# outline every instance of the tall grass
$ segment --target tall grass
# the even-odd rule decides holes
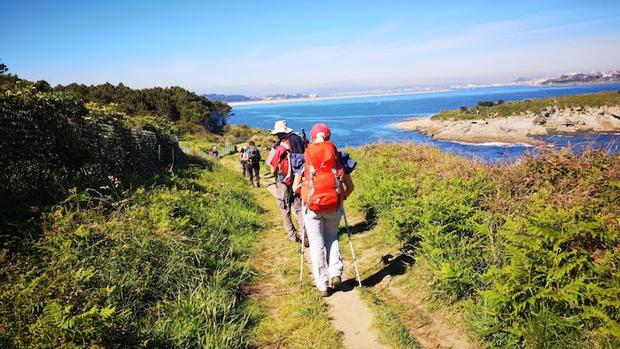
[[[25,242],[20,252],[4,251],[0,275],[0,347],[108,347],[239,348],[248,346],[249,330],[255,318],[241,288],[253,276],[247,257],[252,250],[255,232],[262,226],[261,211],[253,200],[244,181],[218,166],[212,166],[212,170],[186,170],[182,176],[168,179],[164,185],[146,186],[131,190],[110,186],[100,191],[75,192],[43,218],[42,238]]]
[[[537,157],[527,157],[514,164],[493,166],[461,158],[429,147],[410,145],[374,145],[353,152],[360,164],[354,176],[357,187],[353,202],[370,219],[379,220],[385,229],[386,239],[396,239],[430,270],[429,285],[435,297],[452,302],[467,300],[472,305],[468,317],[473,329],[493,347],[611,347],[620,344],[620,271],[620,156],[611,156],[599,151],[588,151],[580,155],[563,152],[546,153]]]

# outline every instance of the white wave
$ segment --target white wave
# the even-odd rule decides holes
[[[527,143],[521,142],[510,143],[502,142],[494,142],[474,143],[470,142],[454,141],[450,141],[448,140],[447,142],[455,143],[470,146],[492,147],[535,147],[532,145]]]

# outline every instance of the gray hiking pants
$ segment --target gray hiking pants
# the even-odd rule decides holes
[[[283,218],[284,226],[289,239],[294,239],[297,234],[297,231],[294,226],[291,217],[292,210],[297,215],[298,229],[301,231],[303,223],[302,206],[300,197],[296,195],[292,195],[290,187],[287,186],[279,180],[276,183],[276,194],[277,192],[276,200]]]
[[[252,186],[254,186],[254,181],[256,181],[256,186],[259,187],[260,185],[260,164],[258,163],[253,164],[249,162],[247,162],[245,166],[245,170],[247,174],[248,177],[249,175],[249,181]]]
[[[341,217],[341,210],[330,212],[316,213],[310,210],[303,209],[304,222],[309,241],[310,250],[312,265],[312,271],[316,286],[319,291],[325,291],[329,284],[329,279],[336,276],[341,276],[343,272],[343,262],[340,254],[338,238],[339,224]]]

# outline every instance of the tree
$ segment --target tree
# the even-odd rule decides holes
[[[8,67],[5,64],[1,63],[0,64],[0,74],[3,74],[8,71]]]
[[[35,87],[38,92],[49,92],[52,90],[50,85],[47,81],[43,80],[38,80],[40,81],[35,82]]]

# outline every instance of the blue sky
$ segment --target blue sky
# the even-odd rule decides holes
[[[9,66],[11,72],[32,80],[46,79],[52,84],[75,82],[87,83],[122,82],[133,87],[167,86],[178,85],[200,92],[264,94],[280,92],[343,91],[370,88],[467,82],[480,83],[512,80],[520,76],[537,77],[572,71],[610,70],[620,68],[620,1],[406,1],[81,1],[0,1],[0,59]]]

